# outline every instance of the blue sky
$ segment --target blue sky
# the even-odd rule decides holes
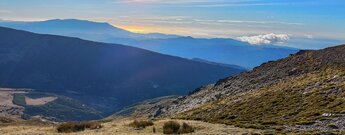
[[[345,40],[345,1],[341,0],[0,0],[0,19],[22,21],[43,20],[61,18],[59,19],[71,18],[91,20],[95,21],[108,22],[116,26],[132,31],[145,33],[156,32],[194,36],[195,37],[211,37],[234,38],[249,37],[245,39],[256,40],[256,38],[272,33],[279,35],[287,35],[292,42],[288,46],[303,48],[322,48],[325,43],[321,45],[307,46],[299,45],[298,41],[303,41],[307,40],[313,44],[310,40],[331,43],[340,43]]]

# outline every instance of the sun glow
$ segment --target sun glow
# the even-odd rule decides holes
[[[121,26],[117,26],[123,29],[127,30],[131,32],[140,33],[149,33],[156,32],[156,30],[153,30],[156,28],[152,28],[145,26],[132,26],[134,25],[130,26],[128,25],[125,25]]]
[[[187,35],[191,35],[190,30],[185,28],[174,28],[162,26],[158,26],[142,25],[117,25],[115,26],[126,30],[127,30],[131,32],[140,33],[159,33],[172,34]]]
[[[148,26],[130,25],[119,25],[115,26],[126,30],[127,30],[131,32],[138,33],[156,33],[173,34],[185,36],[188,36],[203,37],[202,35],[192,34],[193,33],[199,33],[201,32],[196,32],[191,28],[184,28],[174,27],[174,28],[162,26]]]

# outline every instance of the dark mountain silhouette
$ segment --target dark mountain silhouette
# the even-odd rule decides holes
[[[111,112],[138,101],[150,98],[167,95],[178,95],[187,94],[189,90],[212,82],[224,77],[237,74],[244,70],[209,64],[161,54],[132,47],[88,41],[79,39],[60,36],[35,34],[28,32],[1,27],[0,32],[0,87],[21,88],[28,88],[35,89],[41,92],[46,92],[58,94],[74,98],[89,104],[105,104],[102,100],[111,106],[103,106],[106,112]],[[110,99],[117,102],[109,103]]]
[[[0,26],[9,27],[44,34],[50,34],[67,36],[78,37],[83,39],[111,43],[115,43],[127,45],[162,53],[191,59],[194,58],[199,58],[214,62],[235,65],[241,66],[247,68],[252,68],[261,64],[261,63],[286,57],[290,54],[297,52],[298,49],[274,46],[273,45],[259,46],[251,45],[247,43],[228,38],[218,38],[210,39],[186,37],[173,35],[159,34],[160,33],[144,34],[132,33],[128,31],[115,27],[107,23],[99,23],[95,22],[71,19],[62,20],[56,19],[58,20],[52,20],[37,22],[0,22]]]

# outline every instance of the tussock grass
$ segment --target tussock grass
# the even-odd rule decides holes
[[[183,123],[182,126],[177,122],[173,121],[169,121],[165,123],[164,122],[163,129],[163,133],[166,134],[185,134],[194,132],[194,128],[186,123]]]
[[[0,124],[3,123],[10,123],[15,122],[15,120],[7,117],[0,117]]]
[[[180,128],[180,124],[177,122],[173,121],[169,121],[165,123],[164,122],[163,129],[163,133],[166,134],[177,134]]]
[[[191,133],[194,132],[194,128],[186,123],[183,123],[179,131],[180,135],[181,134]]]
[[[57,131],[60,133],[66,133],[77,132],[84,131],[86,129],[98,129],[102,128],[102,125],[100,123],[96,122],[69,122],[61,124],[57,127]]]
[[[148,126],[153,126],[154,124],[152,121],[140,120],[141,121],[135,120],[129,124],[129,126],[140,129],[142,128],[146,128]]]

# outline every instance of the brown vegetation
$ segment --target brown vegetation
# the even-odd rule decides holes
[[[322,115],[327,114],[332,115],[332,117],[341,116],[345,107],[344,98],[345,94],[343,90],[345,87],[344,79],[345,73],[345,67],[338,68],[327,68],[321,69],[316,72],[312,72],[288,79],[286,79],[282,82],[250,92],[245,95],[229,97],[207,104],[200,108],[195,109],[179,115],[178,118],[191,119],[201,119],[213,122],[223,123],[237,126],[241,128],[269,129],[284,130],[283,125],[314,125],[315,121],[320,121],[331,117]],[[213,114],[206,110],[218,110],[212,112]],[[333,127],[325,127],[331,130]],[[324,121],[326,126],[327,125],[326,121]]]
[[[129,126],[140,129],[145,128],[148,126],[151,126],[155,124],[151,121],[139,120],[141,121],[135,120],[133,122],[129,124]]]
[[[5,117],[1,117],[0,115],[0,124],[3,123],[11,123],[17,121],[11,118]]]
[[[133,122],[133,119],[128,119],[116,119],[109,121],[96,121],[102,124],[102,129],[91,130],[87,129],[83,131],[71,133],[71,134],[94,135],[140,135],[163,134],[163,127],[166,122],[170,121],[174,121],[180,123],[182,128],[184,122],[190,125],[192,125],[195,130],[192,134],[198,135],[201,134],[211,134],[215,135],[222,134],[240,135],[244,134],[261,133],[262,135],[263,131],[262,130],[250,129],[245,129],[239,128],[232,126],[227,126],[223,124],[215,124],[204,122],[199,121],[181,120],[173,119],[175,120],[167,119],[154,120],[154,126],[147,127],[145,129],[139,130],[133,128],[127,125]],[[19,135],[23,134],[28,135],[53,135],[64,134],[64,132],[58,133],[57,128],[56,130],[57,125],[51,124],[28,123],[26,124],[15,124],[0,126],[0,135]],[[156,132],[153,132],[153,127]]]
[[[165,123],[164,122],[163,129],[163,133],[166,134],[183,134],[190,133],[194,132],[194,128],[186,123],[183,123],[182,126],[177,122],[173,121],[169,121]]]
[[[163,133],[166,134],[177,134],[180,127],[180,124],[176,122],[172,121],[167,121],[169,122],[164,123],[163,128]]]
[[[60,133],[67,133],[83,131],[86,129],[98,129],[102,128],[102,125],[100,123],[94,122],[67,122],[62,124],[57,127],[57,131]]]
[[[194,132],[194,128],[186,123],[183,123],[179,131],[180,134],[190,133]]]

